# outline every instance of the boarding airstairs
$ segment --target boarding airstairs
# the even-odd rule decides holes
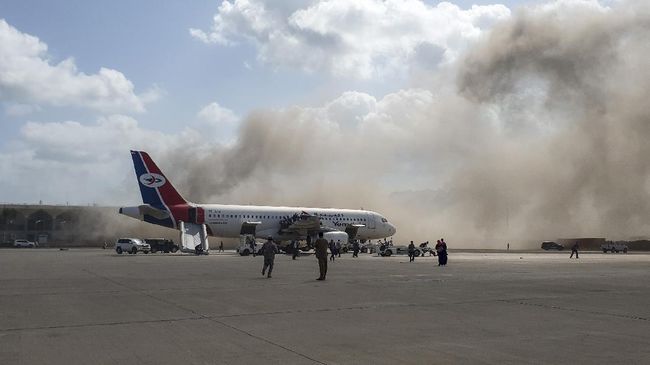
[[[207,231],[205,224],[186,223],[181,221],[180,224],[180,233],[181,251],[184,252],[200,254],[207,254],[209,250]]]

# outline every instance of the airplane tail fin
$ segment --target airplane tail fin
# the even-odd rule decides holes
[[[147,153],[143,151],[133,151],[132,149],[131,154],[142,197],[144,203],[156,208],[161,209],[169,210],[171,206],[184,205],[189,204],[178,192]]]

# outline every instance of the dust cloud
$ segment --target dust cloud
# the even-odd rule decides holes
[[[154,156],[167,175],[190,201],[220,203],[360,208],[379,211],[398,226],[397,240],[426,241],[443,237],[457,247],[501,247],[511,241],[514,247],[536,240],[581,236],[620,238],[649,234],[650,146],[650,72],[650,7],[643,2],[621,1],[607,8],[590,1],[562,1],[523,9],[499,25],[439,74],[454,76],[430,75],[439,84],[399,91],[375,101],[351,92],[321,108],[294,107],[280,110],[259,110],[244,119],[236,142],[230,145],[191,147]]]

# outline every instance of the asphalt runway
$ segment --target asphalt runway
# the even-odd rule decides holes
[[[447,267],[437,267],[434,258],[418,258],[410,264],[407,257],[380,258],[362,254],[357,260],[347,254],[329,265],[328,280],[319,283],[315,257],[306,255],[293,262],[289,256],[278,255],[272,280],[261,277],[262,258],[240,257],[232,253],[204,256],[151,254],[117,255],[111,250],[91,249],[4,249],[0,251],[0,364],[446,364],[503,364],[650,363],[650,254],[582,253],[580,260],[570,260],[567,253],[485,253],[451,252]]]

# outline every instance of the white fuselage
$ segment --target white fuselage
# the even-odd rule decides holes
[[[204,210],[204,220],[214,236],[236,238],[240,236],[243,223],[256,223],[255,237],[264,238],[271,236],[276,236],[284,219],[305,213],[320,218],[322,228],[331,230],[344,231],[348,225],[355,225],[359,227],[355,238],[363,240],[370,239],[377,239],[392,236],[396,230],[385,218],[376,212],[360,210],[316,208],[231,205],[196,205]]]

